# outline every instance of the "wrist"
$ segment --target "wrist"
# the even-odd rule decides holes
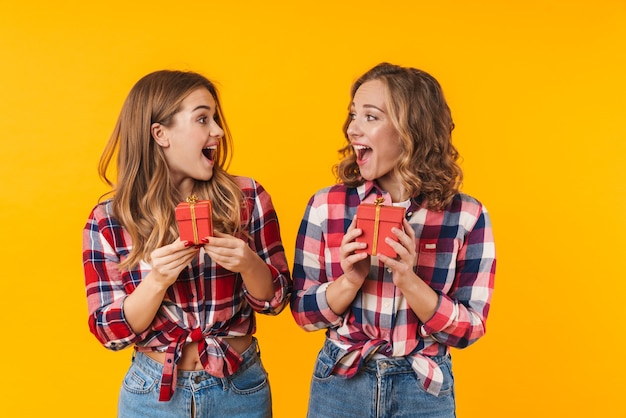
[[[171,284],[167,279],[167,278],[154,270],[152,270],[142,279],[141,283],[144,287],[152,293],[157,294],[164,294],[167,290]]]
[[[245,264],[245,268],[238,272],[243,276],[247,277],[251,277],[258,276],[260,271],[263,271],[263,269],[268,269],[267,264],[254,252],[249,262]]]
[[[345,273],[344,273],[334,282],[338,287],[341,291],[345,292],[356,293],[360,288],[363,282],[363,279],[355,279],[351,276]]]

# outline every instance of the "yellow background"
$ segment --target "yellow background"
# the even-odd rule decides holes
[[[88,213],[105,189],[96,174],[98,160],[129,88],[144,74],[162,68],[197,70],[218,82],[236,144],[232,173],[255,176],[270,192],[279,213],[286,250],[291,263],[297,228],[309,195],[334,181],[330,170],[344,141],[340,130],[346,111],[350,83],[380,60],[429,70],[443,84],[456,124],[454,140],[464,158],[464,191],[480,199],[491,212],[499,257],[495,293],[486,337],[466,350],[453,350],[459,417],[625,417],[624,378],[626,374],[624,308],[625,278],[626,180],[626,1],[352,1],[348,2],[140,1],[4,1],[0,7],[0,177],[1,285],[0,314],[0,416],[37,417],[57,412],[86,417],[114,417],[119,386],[132,351],[111,352],[101,347],[88,331],[81,261],[81,232]],[[304,417],[310,375],[323,333],[308,334],[296,327],[288,311],[276,318],[260,318],[258,335],[273,391],[276,418]]]

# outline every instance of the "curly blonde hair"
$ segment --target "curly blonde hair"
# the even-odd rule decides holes
[[[225,171],[232,157],[232,138],[224,117],[217,90],[213,83],[203,76],[194,72],[162,70],[151,73],[143,77],[134,85],[124,103],[113,132],[101,157],[98,171],[102,179],[112,187],[113,201],[114,216],[131,236],[132,249],[128,257],[120,263],[120,268],[132,268],[141,260],[150,261],[150,254],[154,249],[173,242],[179,235],[175,218],[175,206],[186,198],[173,186],[162,148],[152,138],[150,128],[155,121],[169,127],[173,122],[173,116],[180,110],[182,101],[192,92],[199,88],[206,88],[216,101],[216,121],[225,132],[216,153],[212,179],[208,181],[195,181],[193,192],[198,198],[213,200],[213,223],[216,230],[231,234],[243,233],[245,227],[242,217],[243,194],[233,177]],[[106,173],[117,154],[117,182],[111,181]]]
[[[351,90],[351,102],[362,83],[374,80],[381,80],[386,87],[386,99],[391,120],[400,135],[403,152],[395,169],[405,190],[409,191],[412,197],[424,197],[428,209],[441,210],[448,205],[461,186],[463,175],[458,163],[459,155],[451,140],[451,134],[454,127],[450,110],[446,102],[440,85],[434,77],[419,69],[403,67],[387,63],[381,63],[372,68],[353,83]],[[347,131],[351,121],[349,114],[342,129],[348,144],[339,150],[344,159],[333,168],[338,180],[351,187],[359,186],[365,181],[361,176],[356,160],[356,155],[350,143]]]

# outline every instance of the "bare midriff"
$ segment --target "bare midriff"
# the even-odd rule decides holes
[[[203,370],[203,367],[199,358],[197,344],[197,341],[184,345],[182,355],[177,365],[178,370],[192,371]],[[247,335],[238,337],[224,338],[224,339],[234,350],[241,354],[252,344],[252,335]],[[144,354],[163,365],[166,353],[156,352],[151,351]]]

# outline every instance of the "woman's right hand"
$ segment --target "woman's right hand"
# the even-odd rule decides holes
[[[370,256],[364,252],[356,252],[356,250],[362,250],[367,248],[367,244],[355,241],[357,237],[363,233],[361,229],[356,228],[356,217],[355,215],[342,240],[340,251],[340,263],[346,280],[352,285],[360,288],[365,280],[370,269]]]
[[[331,283],[326,289],[326,299],[330,308],[335,314],[340,315],[344,313],[350,306],[364,282],[370,268],[370,256],[365,252],[356,252],[356,250],[364,249],[368,246],[364,243],[356,242],[355,239],[362,234],[362,230],[356,227],[356,217],[354,218],[341,242],[340,253],[340,263],[343,271],[342,275]]]
[[[170,285],[176,281],[180,273],[191,261],[200,249],[179,239],[172,243],[156,249],[151,254],[152,270],[146,275],[138,286],[125,300],[123,309],[127,321],[135,333],[139,333],[148,328],[153,321],[156,314],[162,303],[165,294]]]
[[[152,275],[155,282],[167,288],[175,282],[180,273],[193,259],[200,249],[187,241],[181,241],[179,237],[177,240],[172,243],[156,249],[151,253]]]

